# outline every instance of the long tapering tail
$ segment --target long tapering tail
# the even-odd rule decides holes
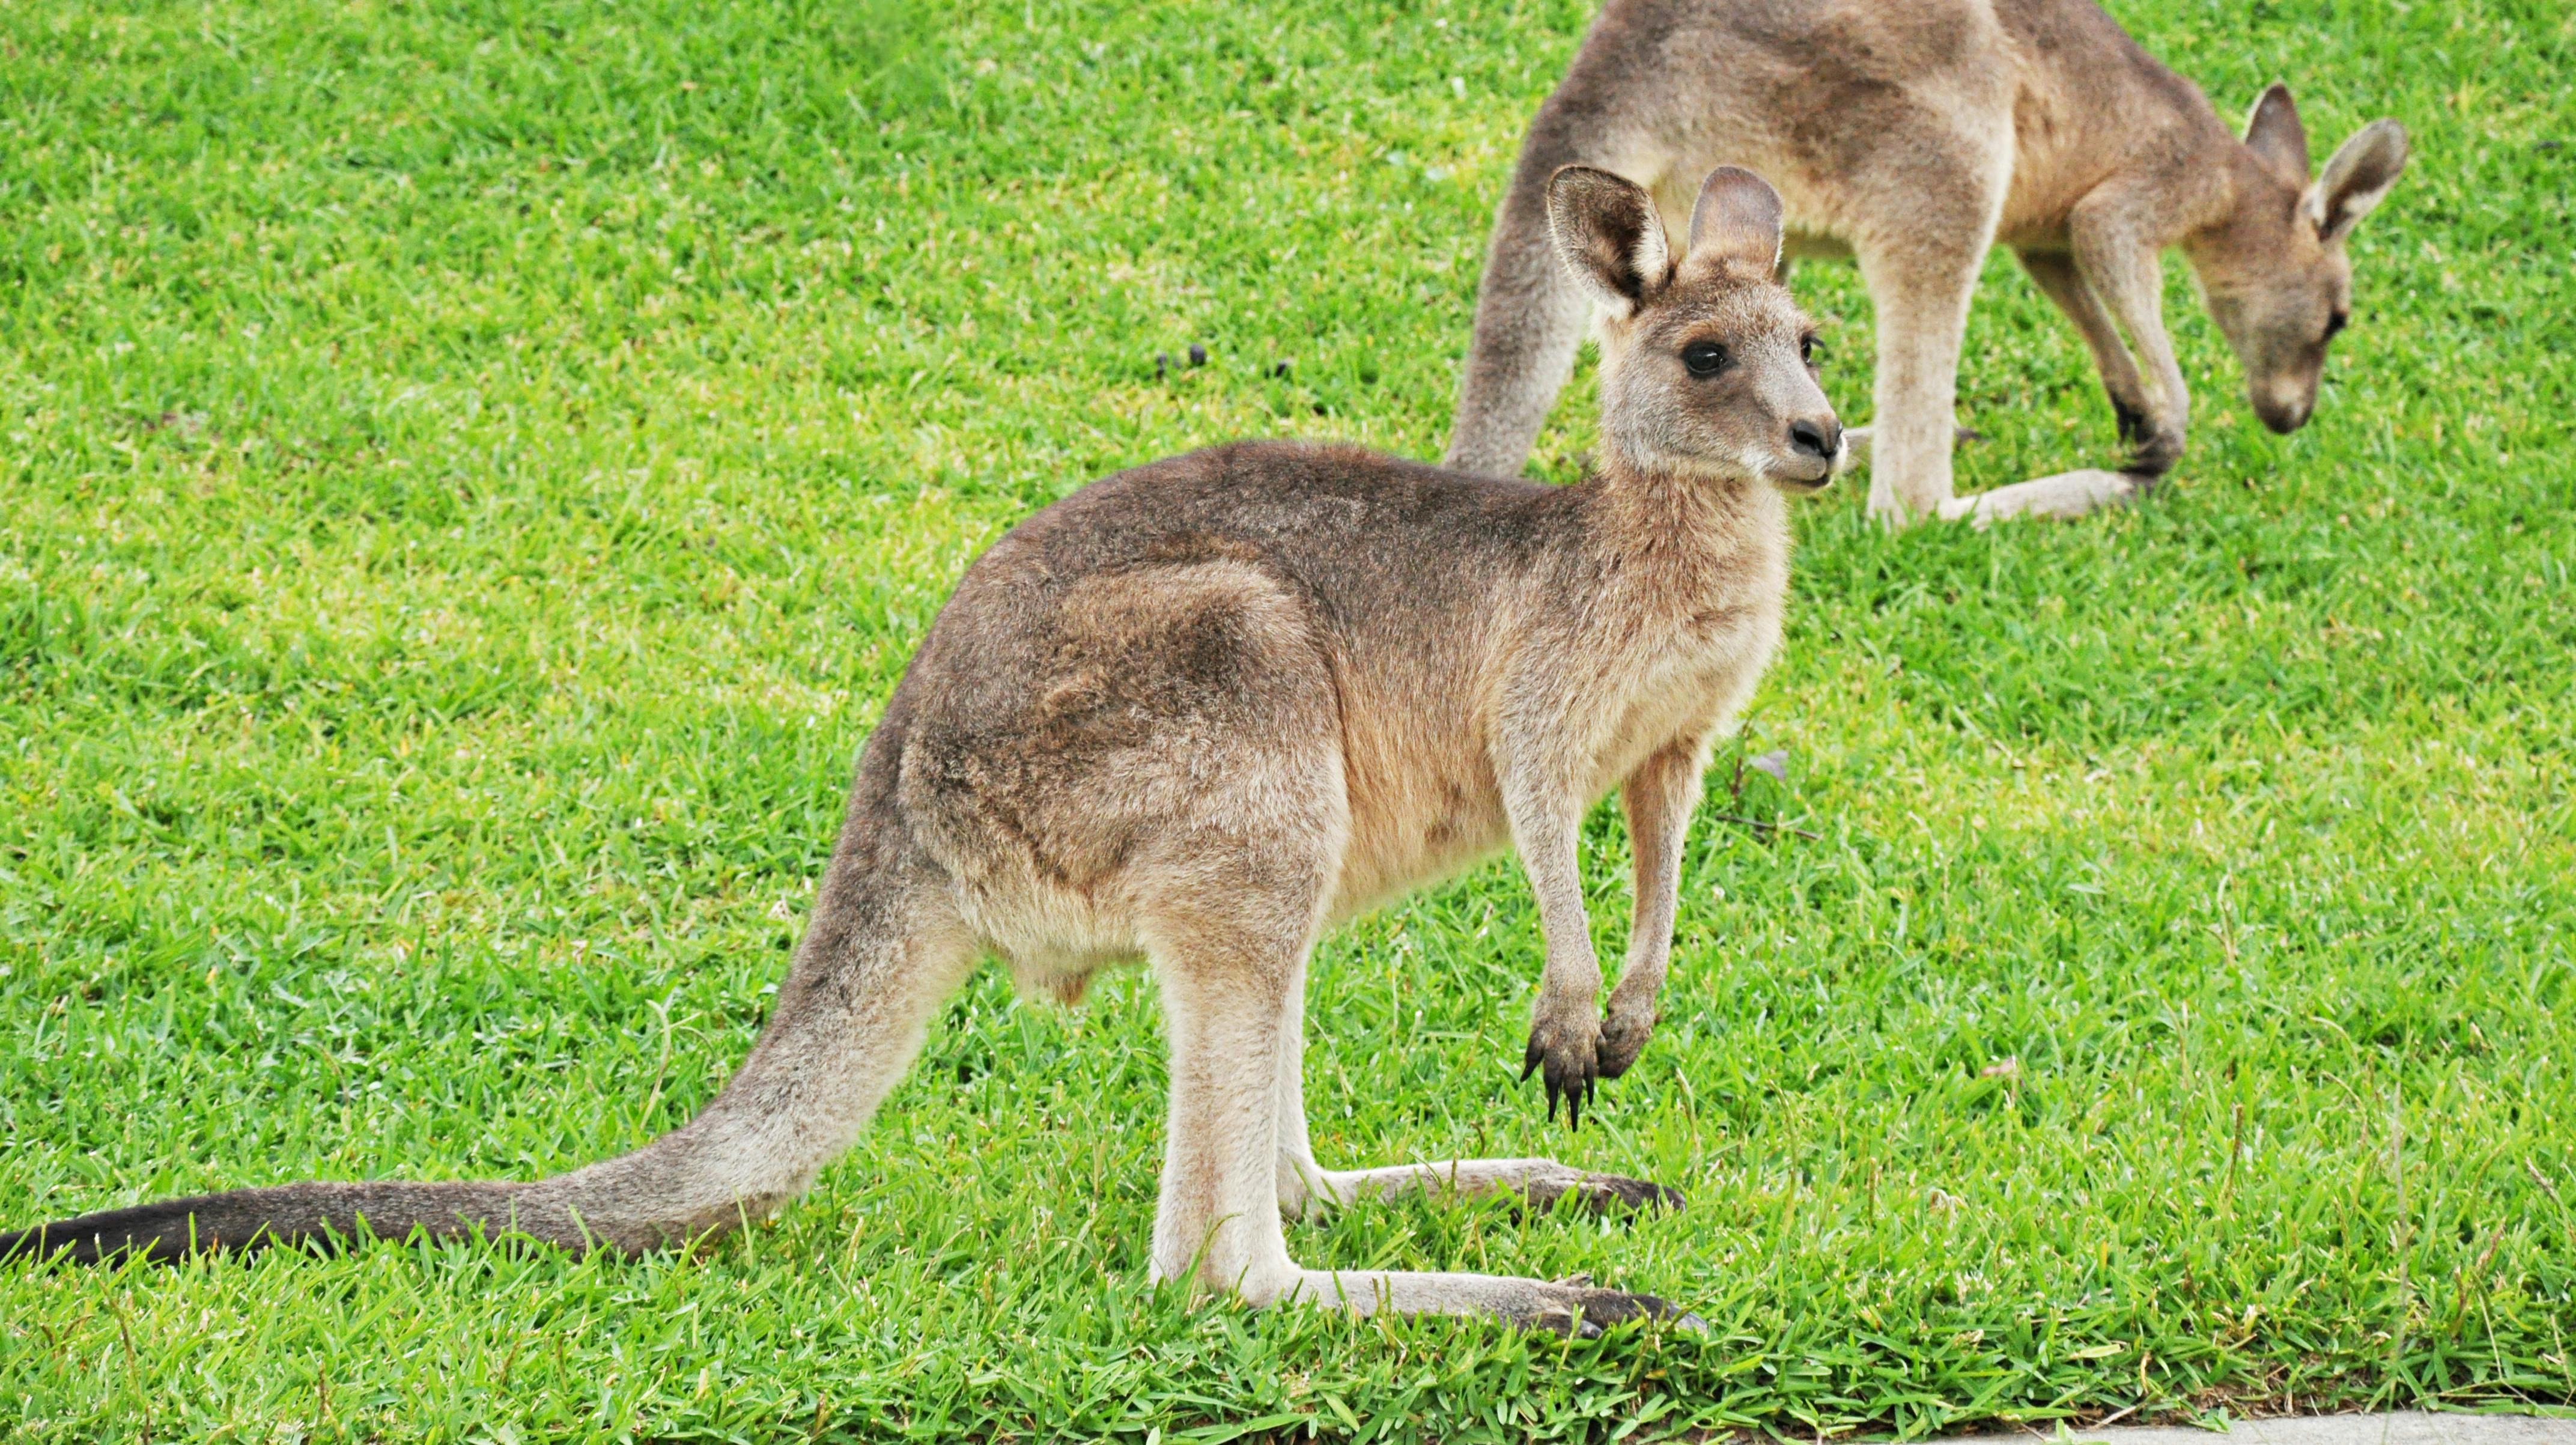
[[[249,1252],[276,1245],[328,1248],[369,1235],[381,1238],[521,1235],[580,1252],[597,1246],[628,1252],[670,1246],[764,1216],[806,1189],[823,1166],[849,1146],[919,1051],[928,1017],[963,978],[972,956],[968,940],[918,858],[878,858],[845,835],[772,1018],[742,1068],[698,1118],[632,1153],[538,1182],[312,1182],[236,1190],[95,1213],[0,1236],[0,1260],[32,1258],[91,1264],[136,1257],[166,1262],[196,1252]]]
[[[362,1229],[379,1237],[402,1238],[418,1228],[443,1237],[487,1228],[497,1234],[513,1220],[512,1198],[528,1186],[508,1183],[315,1183],[228,1191],[100,1212],[0,1235],[0,1262],[25,1257],[84,1264],[112,1263],[134,1255],[161,1263],[195,1252],[253,1252],[279,1243],[318,1246],[354,1240]]]

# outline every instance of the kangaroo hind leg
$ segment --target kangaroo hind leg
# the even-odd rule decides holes
[[[1700,1322],[1651,1295],[1482,1274],[1374,1270],[1340,1271],[1302,1268],[1288,1255],[1281,1223],[1277,1086],[1283,1056],[1295,1053],[1293,987],[1300,981],[1312,931],[1258,926],[1285,911],[1265,906],[1246,919],[1161,927],[1151,949],[1162,984],[1172,1049],[1169,1136],[1154,1243],[1153,1274],[1157,1281],[1188,1279],[1207,1292],[1229,1292],[1257,1306],[1300,1300],[1359,1313],[1480,1315],[1528,1327],[1589,1335],[1627,1319],[1662,1319],[1692,1329]]]
[[[1462,1159],[1359,1170],[1327,1170],[1318,1163],[1310,1144],[1302,1091],[1302,970],[1283,1005],[1290,1011],[1283,1037],[1276,1088],[1278,1144],[1276,1175],[1279,1204],[1284,1216],[1311,1219],[1330,1209],[1367,1200],[1390,1200],[1414,1194],[1460,1201],[1509,1194],[1530,1208],[1549,1209],[1570,1198],[1580,1207],[1604,1213],[1681,1207],[1682,1192],[1647,1180],[1579,1170],[1547,1158]]]

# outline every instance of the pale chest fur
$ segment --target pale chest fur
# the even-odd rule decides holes
[[[1675,746],[1696,750],[1732,721],[1750,697],[1777,648],[1782,628],[1788,556],[1786,537],[1765,526],[1744,539],[1692,586],[1671,591],[1606,669],[1596,711],[1576,735],[1587,740],[1591,765],[1582,785],[1587,803],[1611,791],[1651,754]]]
[[[1331,915],[1342,918],[1393,895],[1455,872],[1509,843],[1501,774],[1514,764],[1502,754],[1518,708],[1545,714],[1518,719],[1548,737],[1553,772],[1576,808],[1588,808],[1659,750],[1702,748],[1747,702],[1779,642],[1788,576],[1788,539],[1776,495],[1765,487],[1721,535],[1697,537],[1676,555],[1643,559],[1577,614],[1576,625],[1505,629],[1476,681],[1462,677],[1446,699],[1371,697],[1352,710],[1370,718],[1343,739],[1351,828]]]

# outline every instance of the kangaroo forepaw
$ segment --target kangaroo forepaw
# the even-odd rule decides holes
[[[1708,1329],[1703,1319],[1656,1296],[1605,1289],[1561,1285],[1546,1287],[1538,1311],[1524,1322],[1532,1327],[1578,1338],[1594,1338],[1612,1326],[1636,1320],[1664,1321],[1671,1328],[1702,1334]]]
[[[1599,1078],[1608,1079],[1620,1077],[1635,1063],[1648,1042],[1659,1019],[1659,1014],[1651,1005],[1641,1010],[1625,1010],[1615,1004],[1602,1024],[1596,1059]]]
[[[1546,1092],[1548,1117],[1552,1121],[1560,1096],[1567,1105],[1569,1128],[1579,1128],[1580,1112],[1592,1097],[1601,1074],[1599,1059],[1601,1024],[1587,1006],[1570,1017],[1544,1009],[1535,1021],[1525,1053],[1522,1081],[1526,1081],[1534,1071],[1541,1074]]]

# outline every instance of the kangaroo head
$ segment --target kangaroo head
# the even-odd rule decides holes
[[[2312,183],[2307,139],[2289,90],[2277,82],[2266,90],[2251,112],[2237,174],[2237,202],[2232,212],[2193,246],[2193,261],[2211,312],[2246,371],[2249,399],[2261,420],[2275,432],[2290,433],[2303,424],[2313,410],[2328,344],[2351,316],[2351,269],[2345,239],[2393,186],[2408,159],[2408,133],[2393,119],[2374,120],[2343,143]]]
[[[1643,471],[1772,483],[1803,491],[1824,487],[1842,448],[1842,428],[1818,384],[1813,363],[1814,328],[1775,277],[1782,236],[1782,203],[1770,185],[1747,170],[1723,166],[1709,175],[1696,200],[1685,254],[1673,258],[1663,225],[1648,191],[1607,171],[1572,165],[1555,172],[1547,194],[1553,242],[1562,261],[1599,304],[1601,433],[1606,446],[1621,463]]]

